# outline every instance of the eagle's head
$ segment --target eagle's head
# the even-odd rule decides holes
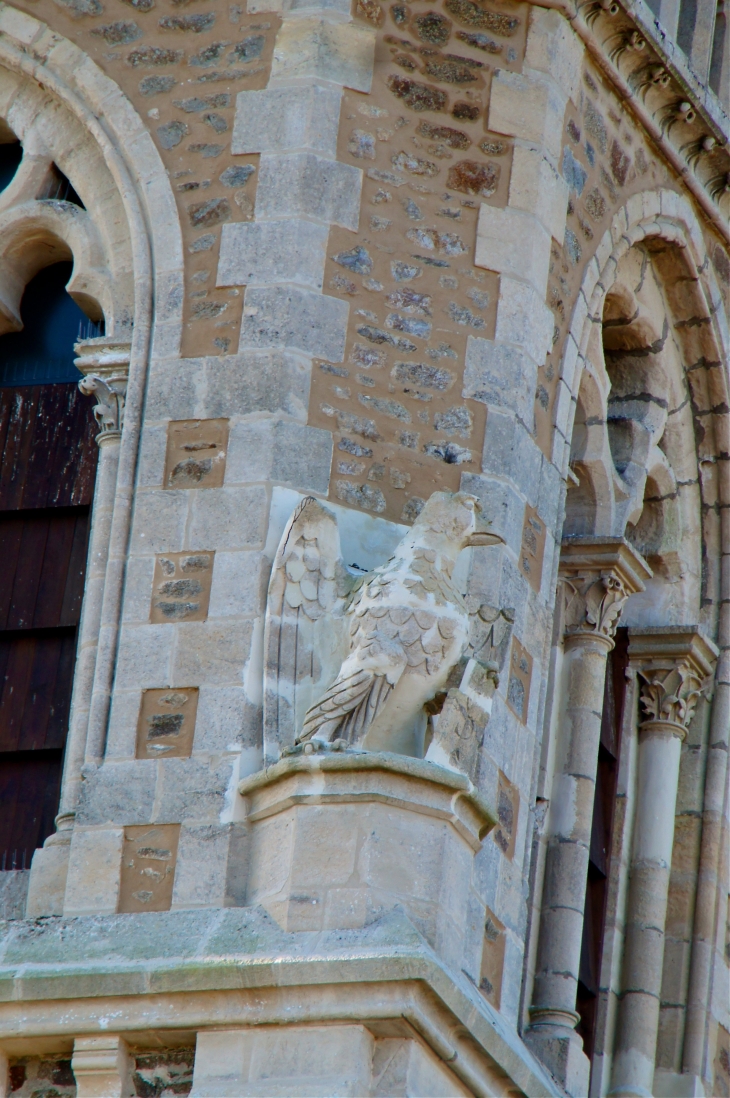
[[[489,530],[489,524],[484,518],[479,500],[473,495],[461,492],[455,493],[437,491],[431,495],[413,526],[413,532],[418,538],[422,536],[430,543],[437,539],[442,550],[454,554],[469,546],[503,544],[504,538]]]

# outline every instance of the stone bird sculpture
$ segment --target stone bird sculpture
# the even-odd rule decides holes
[[[435,492],[390,559],[372,572],[355,576],[342,564],[335,516],[311,497],[299,505],[282,537],[270,581],[265,640],[265,752],[268,763],[296,741],[356,746],[362,749],[422,755],[427,716],[424,706],[442,689],[467,644],[469,620],[464,599],[451,580],[459,553],[468,546],[498,544],[503,539],[489,530],[476,497],[463,493]]]

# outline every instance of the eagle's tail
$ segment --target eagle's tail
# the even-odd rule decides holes
[[[373,721],[385,703],[393,688],[384,675],[376,675],[371,670],[360,668],[345,677],[338,677],[322,698],[308,709],[304,719],[302,731],[296,742],[304,742],[316,734],[321,739],[331,742],[337,738],[352,743],[360,739],[364,731]]]

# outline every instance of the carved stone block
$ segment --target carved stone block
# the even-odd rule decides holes
[[[189,757],[192,749],[198,700],[198,687],[192,688],[170,688],[146,690],[142,695],[137,731],[136,757],[141,759],[163,757]]]

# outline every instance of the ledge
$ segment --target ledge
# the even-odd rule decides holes
[[[71,918],[56,917],[3,924],[0,942],[0,1047],[12,1048],[25,1038],[63,1042],[80,1033],[116,1032],[130,1035],[151,1030],[171,1034],[214,1026],[345,1021],[408,1023],[476,1094],[491,1093],[485,1059],[511,1079],[521,1092],[535,1098],[562,1093],[502,1016],[491,1007],[464,975],[451,974],[403,914],[394,913],[359,931],[285,934],[261,908],[232,909]]]

